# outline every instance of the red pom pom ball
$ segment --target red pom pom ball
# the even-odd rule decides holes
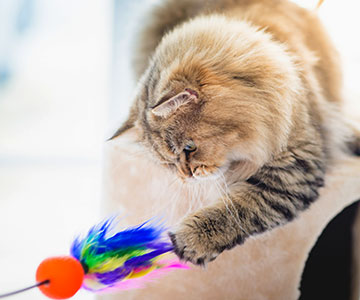
[[[39,266],[36,273],[36,281],[40,283],[49,279],[49,283],[39,286],[39,289],[48,297],[54,299],[66,299],[72,297],[81,287],[83,282],[84,276],[84,270],[80,262],[76,259],[72,257],[68,256],[63,256],[59,257],[53,257],[45,259]]]

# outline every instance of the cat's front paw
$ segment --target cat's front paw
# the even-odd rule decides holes
[[[204,265],[209,262],[214,260],[224,249],[224,247],[221,247],[217,244],[215,236],[206,227],[199,218],[194,217],[186,219],[180,226],[179,229],[174,232],[169,233],[170,238],[174,246],[174,251],[178,256],[181,260],[188,261],[198,265]]]

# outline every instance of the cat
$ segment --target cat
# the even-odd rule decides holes
[[[315,14],[287,0],[166,0],[155,6],[139,37],[134,62],[139,83],[136,96],[127,119],[111,138],[116,138],[131,129],[135,130],[139,142],[164,166],[177,173],[184,182],[224,178],[228,192],[224,198],[185,217],[169,235],[179,259],[202,265],[215,259],[223,251],[245,242],[248,237],[262,233],[292,221],[318,198],[320,188],[326,184],[324,177],[333,160],[347,150],[359,154],[360,144],[359,134],[347,125],[342,115],[342,81],[339,56]]]

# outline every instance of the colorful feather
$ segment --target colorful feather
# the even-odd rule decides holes
[[[166,229],[162,224],[148,221],[136,227],[129,228],[112,235],[111,233],[114,228],[114,219],[110,219],[92,228],[84,238],[77,238],[73,243],[71,249],[71,255],[81,262],[86,274],[83,285],[85,289],[97,292],[143,287],[144,282],[151,281],[155,278],[173,268],[189,268],[177,260],[164,260],[163,255],[173,250],[173,246],[167,239],[165,233]]]

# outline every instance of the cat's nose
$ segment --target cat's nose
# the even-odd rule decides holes
[[[193,176],[191,171],[190,169],[185,167],[180,164],[176,164],[179,174],[182,178],[185,178],[183,179],[189,178]]]
[[[189,167],[187,162],[181,160],[175,164],[178,170],[180,177],[182,177],[184,179],[192,177],[193,175],[190,168]]]

